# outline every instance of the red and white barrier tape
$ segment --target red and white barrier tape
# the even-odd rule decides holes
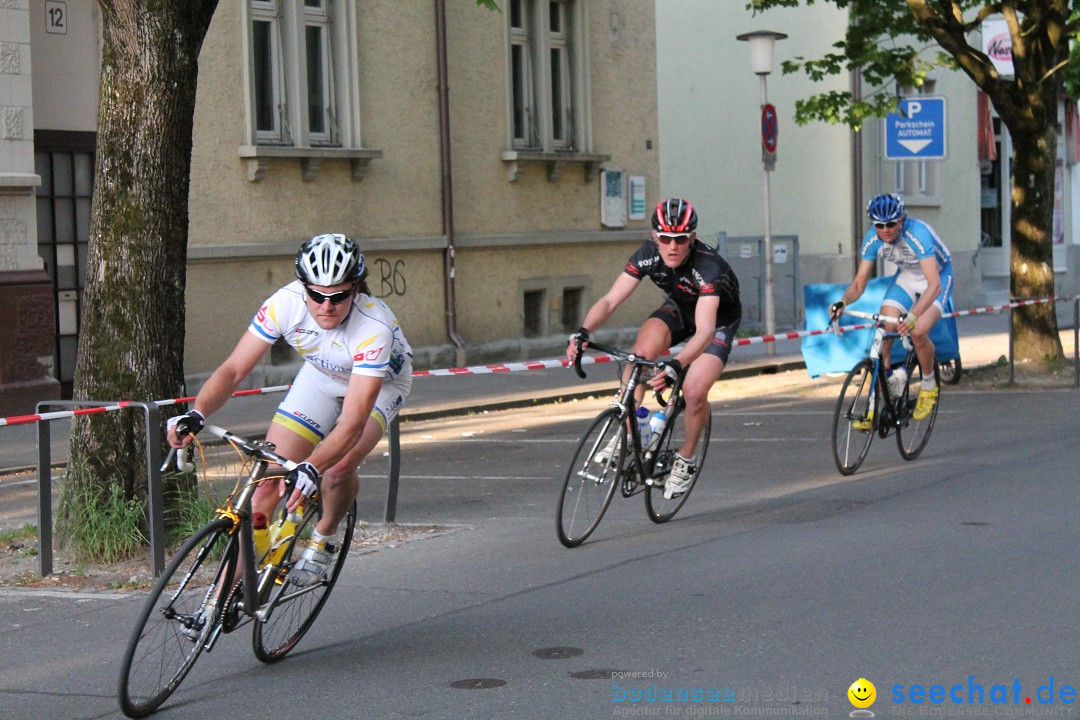
[[[97,407],[78,408],[73,410],[57,411],[45,413],[0,418],[0,426],[16,425],[48,420],[60,419],[114,411],[130,407],[133,401],[122,401],[115,404]],[[254,389],[243,390],[233,393],[232,397],[266,394],[286,391],[291,385],[281,385]],[[155,404],[161,407],[189,402],[195,400],[194,396],[154,401]]]
[[[444,369],[413,371],[413,377],[430,377],[502,373],[568,367],[568,360],[558,359],[495,364]],[[122,401],[112,405],[19,416],[0,418],[0,427],[114,411],[129,407],[132,401]],[[830,329],[819,329],[737,339],[733,342],[736,347],[785,340],[796,339],[832,333]],[[1060,298],[1043,298],[1017,301],[996,306],[990,306],[946,313],[943,317],[955,317],[985,313],[1010,308],[1046,303],[1058,300],[1074,300],[1076,296]],[[286,391],[291,385],[281,385],[233,392],[232,397],[266,394]],[[615,359],[608,355],[598,354],[582,357],[582,364],[591,364],[611,362]],[[159,406],[167,406],[194,401],[194,396],[154,401]],[[872,322],[840,327],[842,331],[858,330],[873,327]]]

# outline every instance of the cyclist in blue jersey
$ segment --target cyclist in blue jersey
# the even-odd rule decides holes
[[[696,234],[697,214],[690,202],[677,197],[659,202],[652,216],[653,235],[634,254],[606,294],[597,301],[587,313],[583,326],[570,337],[566,356],[572,364],[582,344],[586,344],[590,336],[641,283],[646,276],[666,294],[664,302],[644,322],[638,333],[632,352],[651,360],[663,354],[672,345],[685,341],[685,345],[666,365],[665,370],[648,381],[653,390],[661,390],[687,368],[682,392],[685,400],[686,435],[664,484],[664,496],[668,499],[682,495],[696,473],[696,452],[700,433],[710,416],[709,391],[724,370],[742,317],[738,281],[731,267],[715,250],[698,240]],[[603,451],[609,457],[616,447],[617,436]],[[645,391],[640,387],[638,401]]]
[[[934,380],[935,350],[929,335],[931,328],[942,315],[952,295],[953,275],[950,252],[931,227],[924,222],[907,216],[904,201],[894,194],[881,194],[872,199],[868,206],[867,213],[872,223],[861,244],[859,265],[854,278],[841,299],[830,306],[830,317],[837,320],[844,306],[857,300],[863,293],[879,256],[896,264],[899,269],[882,303],[881,313],[901,320],[897,326],[900,335],[910,334],[915,347],[922,373],[922,382],[913,418],[920,421],[928,417],[937,401],[939,391]],[[888,368],[892,340],[883,342],[882,357]],[[857,430],[870,430],[872,412],[871,417],[853,424]]]

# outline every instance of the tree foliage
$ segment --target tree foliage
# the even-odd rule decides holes
[[[989,98],[1012,138],[1011,295],[1017,298],[1053,296],[1052,233],[1058,104],[1068,90],[1071,98],[1080,94],[1080,47],[1069,48],[1069,39],[1080,39],[1080,10],[1065,0],[824,0],[849,13],[846,33],[823,58],[799,58],[783,63],[783,73],[802,72],[814,81],[857,71],[874,90],[864,97],[854,97],[850,91],[828,91],[796,102],[796,121],[800,124],[816,120],[859,128],[870,118],[883,116],[897,108],[899,87],[921,87],[932,69],[944,66],[964,72]],[[1053,304],[1023,307],[1016,311],[1016,358],[1037,361],[1056,360],[1062,356]],[[975,33],[991,14],[1005,17],[1012,43],[1014,76],[1002,76],[978,46]],[[748,7],[756,12],[778,7],[797,7],[815,0],[751,0]]]

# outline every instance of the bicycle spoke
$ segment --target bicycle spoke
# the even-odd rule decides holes
[[[667,522],[677,513],[686,502],[699,479],[703,469],[711,435],[711,415],[699,432],[694,457],[695,472],[687,489],[680,496],[668,499],[664,497],[663,481],[671,470],[675,456],[685,442],[687,434],[683,400],[680,395],[675,407],[668,406],[670,416],[655,452],[655,461],[652,474],[653,482],[645,496],[646,512],[650,519],[657,523]]]
[[[848,374],[843,383],[834,412],[832,434],[834,459],[840,472],[846,476],[855,472],[865,458],[873,438],[875,428],[873,422],[869,422],[869,427],[856,427],[856,423],[868,423],[871,407],[871,403],[875,390],[873,383],[874,363],[868,359],[858,363]]]
[[[324,579],[310,586],[298,586],[288,571],[295,565],[304,547],[302,542],[293,543],[283,560],[276,578],[270,581],[273,585],[263,606],[259,609],[253,632],[253,650],[258,659],[267,663],[277,662],[288,654],[311,627],[329,597],[344,564],[354,534],[356,518],[356,505],[355,500],[344,518],[344,529],[333,563]],[[318,515],[313,509],[305,515],[303,523],[297,527],[296,536],[301,538],[306,528],[313,527]]]
[[[208,623],[203,610],[207,598],[213,597],[215,580],[221,566],[234,563],[237,547],[227,533],[233,522],[223,518],[210,523],[195,534],[177,551],[146,601],[124,655],[119,684],[119,699],[122,711],[129,717],[142,717],[154,711],[172,694],[197,660],[213,630],[213,615]],[[221,563],[216,562],[224,550],[225,555]]]
[[[595,530],[609,505],[620,480],[627,444],[625,424],[619,422],[620,411],[612,407],[597,417],[579,443],[568,469],[558,504],[556,529],[560,542],[567,547],[577,546]],[[614,438],[618,438],[609,457],[605,457]]]
[[[917,398],[921,384],[922,374],[917,362],[912,361],[912,367],[909,373],[909,382],[906,398],[905,415],[897,429],[897,442],[899,451],[905,460],[913,460],[919,456],[926,446],[935,423],[941,400],[940,394],[941,384],[938,366],[934,368],[935,382],[939,390],[939,397],[930,414],[922,420],[915,420],[912,416],[917,402]]]

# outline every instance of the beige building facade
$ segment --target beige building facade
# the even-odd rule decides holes
[[[302,240],[321,232],[343,232],[355,237],[366,251],[371,292],[391,304],[416,352],[417,368],[515,359],[561,352],[567,333],[579,326],[587,308],[612,283],[631,252],[648,237],[648,213],[660,197],[653,3],[640,0],[500,0],[498,12],[457,0],[236,0],[220,3],[201,52],[192,162],[185,368],[191,391],[226,356],[265,297],[293,278],[293,257]],[[4,20],[0,72],[22,74],[3,98],[5,130],[0,140],[0,289],[33,275],[38,289],[52,292],[51,317],[26,314],[38,337],[34,374],[69,393],[74,373],[92,191],[101,19],[95,0],[0,0]],[[289,348],[274,348],[249,384],[288,381],[297,364]],[[650,287],[638,293],[610,322],[615,328],[632,326],[658,303],[659,293]]]
[[[312,234],[337,230],[357,238],[366,251],[371,291],[393,307],[423,367],[513,359],[558,351],[594,299],[609,286],[632,250],[648,236],[647,218],[603,224],[601,181],[616,174],[625,207],[629,176],[644,178],[648,205],[659,199],[659,164],[652,4],[633,0],[607,2],[507,0],[496,13],[466,2],[423,2],[339,0],[324,26],[330,47],[324,69],[334,79],[322,100],[334,106],[325,123],[308,105],[302,113],[279,109],[313,95],[310,73],[289,71],[290,56],[300,43],[296,27],[313,21],[306,4],[254,1],[220,7],[202,51],[192,174],[186,370],[195,377],[211,370],[243,330],[260,301],[292,277],[292,257],[301,241]],[[629,325],[657,300],[644,291],[613,322]],[[288,370],[293,358],[275,352],[265,368],[267,383]],[[453,305],[447,300],[447,246],[453,246]],[[446,94],[441,93],[439,35],[445,33]],[[282,63],[259,67],[265,56],[282,54]],[[279,95],[268,103],[260,94],[269,83]]]

